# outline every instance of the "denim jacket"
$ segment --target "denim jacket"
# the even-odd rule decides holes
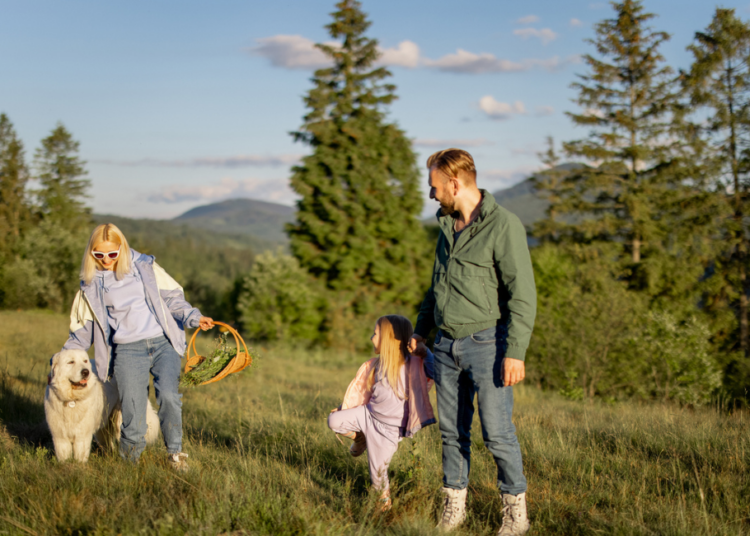
[[[185,328],[197,328],[202,314],[198,309],[191,306],[185,299],[182,287],[157,264],[153,256],[140,253],[131,249],[132,269],[144,286],[147,305],[177,353],[183,355],[186,349]],[[94,278],[88,285],[82,281],[71,308],[69,337],[62,349],[88,350],[93,343],[95,351],[95,366],[98,377],[105,382],[111,374],[112,342],[113,334],[110,329],[104,298],[101,278]]]

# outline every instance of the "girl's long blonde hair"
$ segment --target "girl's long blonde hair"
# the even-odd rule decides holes
[[[370,378],[370,387],[374,384],[376,371],[386,378],[394,393],[402,399],[407,399],[406,393],[398,393],[398,383],[400,370],[409,358],[408,344],[413,332],[413,326],[407,318],[399,315],[386,315],[378,319],[376,323],[380,332],[380,347],[379,360]]]
[[[126,239],[121,230],[115,225],[111,223],[99,225],[93,230],[84,253],[81,266],[80,276],[81,280],[88,284],[92,281],[99,265],[91,253],[96,247],[103,242],[111,242],[121,247],[119,256],[116,262],[114,272],[117,280],[121,280],[125,274],[129,273],[131,268],[131,253]]]

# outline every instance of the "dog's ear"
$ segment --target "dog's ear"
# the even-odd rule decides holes
[[[54,376],[56,372],[58,366],[61,353],[62,352],[57,352],[50,360],[50,372],[48,378],[48,383]]]

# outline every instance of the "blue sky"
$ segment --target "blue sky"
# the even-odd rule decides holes
[[[297,129],[305,112],[302,100],[320,58],[310,44],[330,40],[323,27],[329,21],[334,2],[317,0],[235,1],[100,1],[4,0],[0,25],[0,112],[7,113],[25,144],[29,161],[40,141],[60,120],[80,142],[92,185],[90,202],[96,212],[136,217],[169,218],[195,206],[233,197],[249,197],[292,205],[295,196],[288,188],[289,167],[308,148],[293,142],[288,132]],[[614,13],[607,2],[532,0],[523,1],[363,0],[363,8],[373,23],[367,35],[378,39],[399,97],[388,114],[414,141],[421,165],[431,152],[451,145],[466,148],[476,157],[480,186],[493,190],[512,185],[540,166],[536,153],[543,148],[546,135],[565,141],[585,136],[586,131],[574,128],[563,112],[576,110],[570,85],[586,69],[577,57],[594,51],[584,40],[593,36],[592,25]],[[691,59],[685,49],[695,32],[707,26],[717,5],[736,8],[742,18],[750,17],[750,1],[714,4],[708,0],[645,1],[645,9],[658,15],[651,25],[673,35],[662,51],[674,68],[687,67]],[[434,213],[435,205],[428,201],[424,214]]]

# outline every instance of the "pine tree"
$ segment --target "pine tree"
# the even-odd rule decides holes
[[[84,199],[88,196],[86,192],[91,182],[86,178],[85,163],[77,156],[79,144],[62,124],[58,124],[49,136],[41,141],[41,146],[35,153],[35,165],[41,188],[36,193],[39,205],[38,209],[42,218],[73,232],[80,230],[84,226],[89,225],[91,220],[89,208],[85,206]]]
[[[383,81],[391,75],[384,67],[374,67],[378,54],[376,40],[364,35],[370,25],[357,0],[343,0],[336,4],[333,20],[326,28],[341,45],[316,44],[331,60],[333,66],[316,71],[312,80],[314,86],[303,100],[309,110],[299,131],[292,133],[294,139],[310,146],[313,152],[292,170],[291,187],[300,195],[295,222],[287,227],[292,250],[302,266],[326,284],[329,289],[355,297],[350,303],[357,311],[366,312],[367,304],[375,300],[414,306],[421,300],[428,275],[424,272],[430,262],[429,251],[425,247],[425,232],[418,219],[422,208],[422,198],[418,186],[420,175],[410,141],[397,125],[387,121],[384,108],[395,99],[394,86]]]
[[[23,231],[31,220],[31,213],[27,197],[26,186],[29,176],[25,161],[23,144],[18,138],[11,122],[6,114],[0,114],[0,260],[6,260],[16,249]]]
[[[716,311],[721,305],[715,302],[726,300],[735,308],[739,327],[738,346],[746,356],[750,351],[750,330],[748,324],[748,295],[750,288],[747,272],[748,253],[747,224],[745,220],[750,182],[750,67],[750,26],[736,17],[734,10],[717,8],[712,21],[704,32],[696,32],[694,42],[687,48],[695,57],[689,71],[682,73],[683,86],[687,94],[690,109],[707,111],[708,117],[700,117],[712,157],[708,159],[706,167],[707,174],[718,176],[720,189],[732,191],[730,202],[733,216],[725,221],[724,232],[727,255],[716,260],[716,279],[722,279],[726,283],[716,288],[707,305]]]
[[[562,157],[555,149],[555,143],[553,137],[546,137],[547,149],[537,155],[546,168],[531,177],[532,184],[540,196],[547,200],[549,204],[546,210],[546,218],[535,222],[532,235],[543,242],[554,242],[559,241],[561,235],[565,233],[567,222],[560,217],[570,210],[565,205],[569,198],[570,181],[566,180],[579,166],[562,164]]]

